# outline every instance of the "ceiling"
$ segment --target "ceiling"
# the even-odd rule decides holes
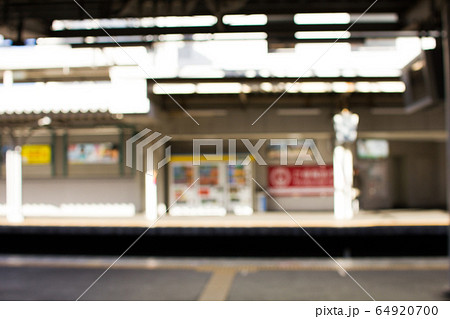
[[[47,36],[68,37],[105,35],[104,31],[99,29],[83,30],[63,30],[55,31],[51,29],[52,22],[56,20],[89,19],[88,13],[94,18],[124,18],[172,16],[212,15],[218,18],[218,22],[211,26],[203,27],[174,28],[160,27],[107,28],[106,30],[111,36],[126,35],[137,35],[180,34],[230,32],[266,32],[270,42],[285,42],[294,41],[293,35],[295,31],[344,30],[350,25],[343,24],[313,25],[296,25],[293,21],[294,13],[344,12],[352,14],[362,14],[370,7],[369,13],[395,13],[398,17],[398,22],[382,23],[357,23],[351,27],[352,31],[359,32],[358,38],[364,38],[364,32],[375,31],[388,35],[400,30],[412,30],[426,32],[432,30],[439,30],[440,26],[439,0],[380,0],[373,4],[373,0],[280,0],[276,1],[266,0],[115,0],[0,0],[0,33],[19,44],[27,38],[33,38]],[[267,24],[256,26],[241,26],[225,25],[221,18],[228,14],[266,14],[268,18]]]
[[[223,33],[266,32],[269,47],[287,47],[298,42],[334,42],[335,39],[323,39],[315,38],[299,40],[294,37],[296,31],[344,31],[350,28],[353,37],[345,41],[363,41],[367,38],[380,37],[395,37],[401,34],[439,37],[441,27],[440,14],[440,0],[378,0],[374,4],[373,0],[226,0],[75,0],[0,0],[0,34],[18,44],[23,44],[26,39],[42,37],[81,38],[81,46],[95,46],[100,44],[84,41],[88,37],[114,36],[116,42],[103,44],[99,46],[118,45],[146,45],[158,40],[158,35],[173,34],[190,35],[200,33],[212,34]],[[99,19],[181,16],[195,16],[198,15],[211,15],[217,17],[217,23],[209,26],[174,27],[125,27],[81,29],[68,29],[52,30],[52,23],[56,20],[78,20],[94,18]],[[355,93],[342,98],[342,94],[332,93],[322,94],[286,94],[282,101],[287,108],[299,105],[314,107],[326,105],[356,104],[371,107],[385,106],[400,107],[404,104],[400,93]],[[253,92],[249,94],[219,95],[180,94],[175,98],[188,108],[204,108],[223,105],[235,105],[239,107],[261,107],[276,99],[279,94],[271,93]],[[301,25],[294,23],[294,13],[322,13],[343,12],[358,16],[366,11],[370,13],[394,13],[399,18],[394,22],[367,21],[363,23],[331,24],[305,24]],[[267,23],[263,25],[227,25],[223,23],[223,16],[232,14],[267,14]],[[54,70],[43,75],[41,71],[27,71],[27,78],[41,77],[61,81],[68,80],[67,74],[60,70]],[[152,99],[164,109],[171,111],[177,110],[177,106],[169,96],[156,96],[149,92]],[[75,70],[70,74],[76,79],[82,79],[85,73],[94,74],[83,70]],[[129,42],[127,36],[141,36],[141,42]],[[180,79],[156,79],[162,83],[180,82]],[[107,78],[106,69],[94,73],[100,78]],[[254,80],[242,79],[241,80],[261,82],[269,79],[254,78]],[[355,78],[341,80],[355,82]],[[393,80],[389,78],[377,80]]]

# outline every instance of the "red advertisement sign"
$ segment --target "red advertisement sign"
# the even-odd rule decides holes
[[[268,173],[269,190],[272,195],[277,196],[331,196],[333,193],[333,169],[332,165],[327,165],[323,166],[269,166]]]

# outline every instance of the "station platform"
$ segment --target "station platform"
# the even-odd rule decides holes
[[[256,213],[250,216],[241,216],[229,215],[221,217],[192,216],[178,217],[166,215],[155,222],[148,220],[142,215],[129,218],[26,218],[22,223],[16,224],[9,223],[4,216],[0,218],[0,241],[9,244],[0,246],[0,254],[39,254],[88,255],[121,255],[132,243],[137,242],[126,254],[133,255],[158,256],[253,257],[318,257],[324,255],[324,251],[318,247],[317,241],[333,256],[375,257],[380,256],[444,256],[448,253],[449,214],[442,210],[382,210],[380,211],[362,211],[351,220],[335,220],[332,212],[293,212],[288,215],[283,212]]]
[[[332,212],[274,212],[257,212],[252,215],[244,216],[238,216],[231,214],[224,216],[171,216],[166,214],[155,221],[149,220],[142,214],[138,214],[134,217],[122,218],[113,217],[109,218],[43,217],[27,217],[22,223],[9,223],[5,216],[0,217],[0,233],[4,232],[26,230],[28,234],[32,230],[44,232],[53,230],[58,232],[66,230],[73,233],[79,230],[84,234],[101,232],[106,233],[129,233],[138,232],[148,228],[159,233],[165,230],[176,230],[185,234],[190,232],[201,233],[209,229],[223,230],[231,233],[262,230],[266,233],[271,230],[285,230],[302,228],[313,229],[327,229],[335,233],[340,231],[348,233],[358,229],[382,229],[386,232],[390,227],[397,232],[402,229],[419,229],[423,231],[427,229],[442,230],[450,225],[450,215],[444,210],[398,210],[361,211],[349,220],[339,220],[335,219]]]

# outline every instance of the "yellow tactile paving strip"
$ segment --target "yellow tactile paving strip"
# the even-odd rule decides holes
[[[236,274],[236,269],[230,268],[218,268],[212,273],[210,278],[208,282],[201,293],[198,299],[200,301],[223,301],[227,299],[230,290]]]
[[[303,227],[334,227],[338,228],[355,227],[398,226],[445,226],[450,224],[449,214],[445,211],[441,210],[382,210],[361,212],[351,220],[335,220],[331,212],[290,212],[291,216]],[[280,212],[268,212],[266,213],[256,213],[250,216],[241,216],[229,215],[221,217],[199,216],[187,216],[183,217],[167,216],[162,217],[153,227],[179,227],[183,228],[196,227],[202,228],[219,227],[241,227],[245,228],[260,227],[299,227],[287,214]],[[67,218],[33,217],[25,218],[24,222],[17,224],[10,224],[4,216],[0,217],[0,226],[56,226],[79,227],[151,227],[152,222],[139,215],[131,218]]]

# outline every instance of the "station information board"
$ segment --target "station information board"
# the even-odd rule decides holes
[[[332,196],[334,191],[333,184],[333,165],[315,165],[313,166],[269,166],[268,170],[269,192],[274,196]]]

